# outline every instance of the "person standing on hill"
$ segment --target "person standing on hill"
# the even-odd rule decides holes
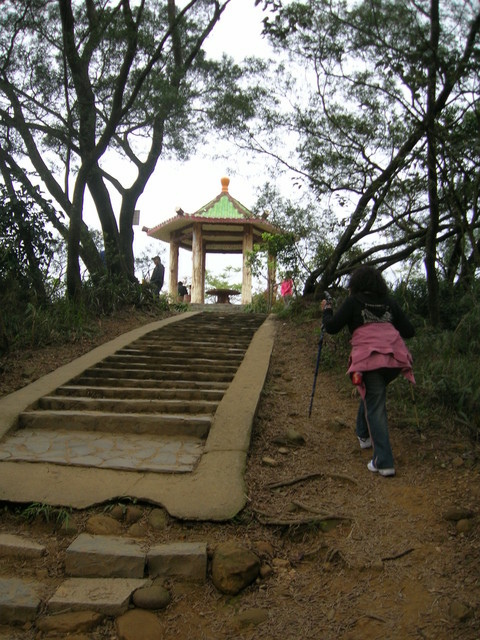
[[[164,283],[164,275],[165,269],[158,255],[153,258],[155,266],[151,276],[150,281],[154,289],[157,296],[159,295]]]
[[[415,383],[412,367],[412,357],[402,338],[412,338],[416,331],[396,301],[390,296],[387,285],[380,272],[372,266],[365,265],[358,268],[351,276],[349,283],[349,296],[334,315],[330,300],[322,300],[323,320],[326,333],[336,334],[346,325],[352,335],[348,372],[354,384],[358,386],[361,399],[356,422],[356,433],[361,449],[373,448],[373,456],[367,466],[370,471],[377,472],[382,476],[395,476],[394,460],[389,437],[386,404],[386,388],[401,372],[410,382]]]
[[[288,307],[292,299],[294,285],[292,277],[290,272],[286,272],[285,279],[281,282],[280,293],[284,301],[285,306]]]
[[[179,299],[181,301],[185,301],[185,296],[189,295],[188,294],[188,290],[187,288],[183,283],[183,281],[179,281],[177,287]]]

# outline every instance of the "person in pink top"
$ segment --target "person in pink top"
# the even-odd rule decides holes
[[[365,265],[357,269],[351,276],[349,284],[349,295],[334,315],[330,301],[322,300],[323,320],[326,333],[336,334],[346,325],[352,335],[348,371],[353,381],[358,387],[361,397],[356,423],[356,434],[362,449],[373,447],[373,456],[367,466],[370,471],[377,472],[382,476],[395,476],[394,460],[389,437],[386,403],[386,392],[388,384],[401,373],[411,382],[415,383],[412,367],[412,357],[403,339],[412,338],[416,331],[396,301],[390,296],[387,285],[380,272],[372,266]]]
[[[287,272],[285,278],[281,284],[280,291],[282,297],[286,306],[288,306],[291,301],[293,294],[293,289],[294,285],[292,277],[290,272]]]

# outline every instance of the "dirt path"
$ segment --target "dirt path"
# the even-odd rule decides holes
[[[249,506],[231,522],[223,524],[169,521],[167,528],[158,534],[158,540],[207,540],[211,549],[221,540],[236,539],[260,553],[263,561],[262,578],[234,598],[218,593],[210,582],[201,586],[172,585],[173,603],[158,615],[164,626],[164,640],[182,637],[192,640],[263,639],[267,640],[316,639],[368,640],[385,639],[479,640],[480,636],[480,555],[479,498],[480,451],[467,442],[425,428],[423,439],[418,436],[415,426],[399,428],[391,419],[391,434],[398,476],[385,479],[367,471],[368,452],[359,449],[353,428],[357,405],[347,380],[320,372],[311,419],[307,418],[316,356],[316,341],[313,324],[297,327],[279,320],[270,371],[255,425],[246,475]],[[5,511],[1,529],[27,533],[48,542],[51,567],[11,566],[18,576],[35,576],[38,572],[53,583],[62,575],[63,556],[68,540],[52,534],[52,524],[22,525],[13,512]],[[314,519],[320,515],[333,517],[334,527],[324,533],[315,524],[280,524]],[[84,637],[117,640],[112,621]],[[43,639],[33,627],[17,636],[0,627],[0,638]],[[459,524],[444,517],[452,507],[476,514]],[[289,428],[303,435],[304,445],[281,444]],[[269,621],[244,627],[242,620],[258,612]],[[74,516],[80,529],[88,514]],[[287,482],[306,476],[303,481]],[[269,485],[285,483],[275,489]]]
[[[294,329],[291,324],[280,324],[272,359],[271,373],[259,416],[248,472],[250,508],[275,514],[278,519],[311,516],[314,511],[352,518],[324,535],[304,527],[295,534],[279,539],[288,540],[288,557],[294,560],[285,603],[292,616],[280,623],[287,637],[294,637],[295,621],[302,621],[304,638],[342,638],[349,639],[398,638],[475,639],[480,637],[480,617],[477,610],[480,600],[480,538],[477,518],[461,524],[471,531],[459,533],[455,522],[445,520],[444,516],[451,508],[478,511],[480,494],[479,471],[479,450],[474,451],[470,443],[442,437],[427,427],[421,439],[415,427],[399,429],[391,420],[391,436],[397,467],[396,478],[381,478],[365,469],[370,453],[359,448],[353,431],[358,401],[351,397],[351,387],[346,379],[335,379],[320,370],[311,419],[307,418],[316,354],[312,325]],[[292,428],[304,434],[306,444],[281,456],[272,441],[287,428]],[[272,491],[267,486],[284,479],[318,473],[318,477]],[[266,469],[261,460],[266,456],[278,459],[280,466]]]

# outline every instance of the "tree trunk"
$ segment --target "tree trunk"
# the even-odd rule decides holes
[[[70,223],[67,244],[67,270],[66,274],[67,292],[68,297],[75,300],[80,298],[81,292],[81,281],[79,259],[80,225],[81,223],[81,210],[74,206],[72,209],[70,217]]]
[[[117,277],[126,279],[130,277],[130,273],[123,255],[119,232],[112,205],[110,195],[102,177],[98,166],[90,173],[88,181],[88,187],[94,201],[101,225],[103,234],[107,271],[112,275]]]
[[[67,271],[66,275],[67,289],[67,294],[70,299],[76,300],[80,298],[82,286],[81,280],[79,259],[80,253],[80,244],[82,224],[82,215],[85,189],[86,185],[85,175],[86,171],[82,166],[78,174],[73,196],[70,217],[70,221],[67,244]]]
[[[437,158],[436,149],[436,133],[434,109],[436,90],[437,66],[437,56],[440,26],[439,25],[439,0],[431,0],[431,10],[430,21],[431,25],[430,46],[430,58],[428,72],[427,107],[427,120],[428,124],[427,135],[427,159],[428,181],[428,191],[430,215],[425,244],[425,263],[427,283],[429,316],[432,325],[437,327],[439,320],[439,285],[436,267],[437,249],[437,237],[439,226],[439,207],[436,162]]]

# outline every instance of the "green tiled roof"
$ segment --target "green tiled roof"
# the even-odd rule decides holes
[[[219,219],[242,219],[254,217],[251,211],[250,211],[237,200],[228,193],[222,193],[221,194],[193,214],[195,216]]]
[[[266,215],[257,216],[229,194],[228,189],[230,181],[226,176],[221,179],[222,190],[219,195],[193,213],[186,213],[182,210],[178,210],[175,217],[163,222],[151,229],[145,229],[149,236],[169,243],[174,238],[181,248],[192,250],[194,228],[196,223],[208,230],[205,242],[205,251],[218,252],[242,253],[243,249],[245,227],[249,226],[249,232],[253,234],[254,242],[261,242],[263,232],[282,233],[268,221]]]

